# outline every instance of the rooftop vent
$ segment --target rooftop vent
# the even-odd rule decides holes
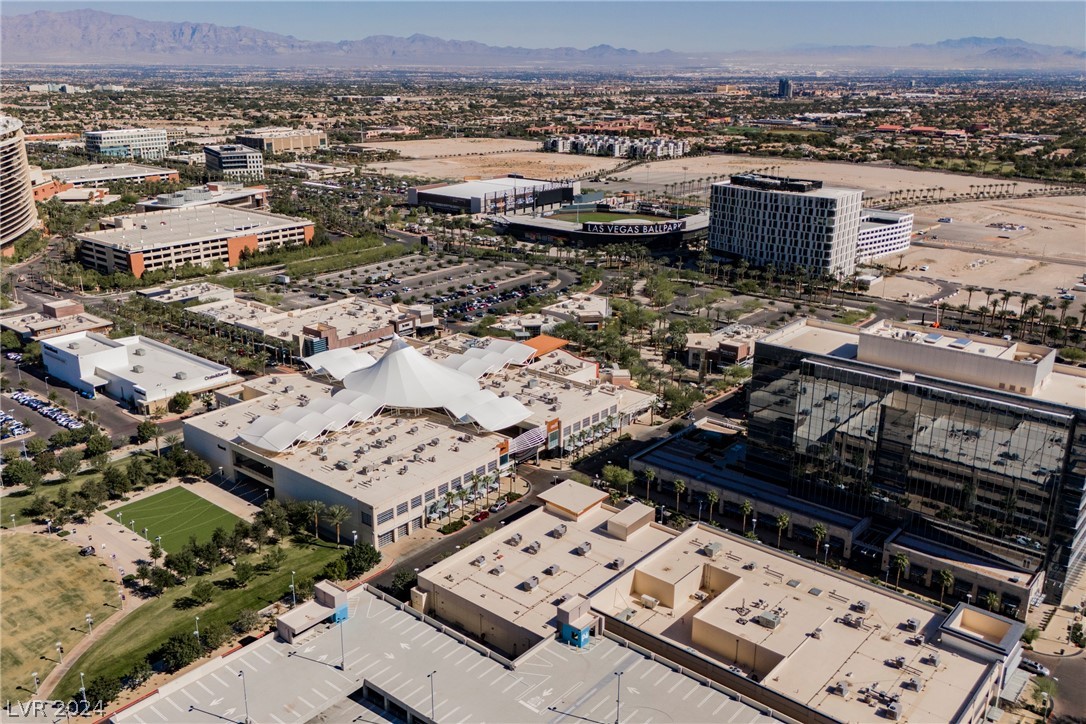
[[[502,564],[498,564],[488,572],[491,574],[497,576],[501,576],[504,572],[504,567]]]
[[[559,539],[563,537],[566,533],[568,529],[565,524],[560,524],[551,531],[551,534],[554,538]]]
[[[146,349],[139,347],[132,350],[133,355],[138,356],[146,356]]]
[[[143,373],[144,369],[143,365],[134,365],[132,368],[132,372],[137,373]]]
[[[516,546],[520,544],[523,538],[522,534],[516,533],[508,539],[507,543],[512,546]]]
[[[485,563],[485,556],[479,556],[472,561],[472,565],[479,567],[482,567]]]
[[[544,573],[551,576],[557,575],[561,569],[558,564],[553,564],[545,568]]]
[[[865,600],[859,600],[850,607],[855,611],[859,613],[864,614],[868,613],[870,607],[870,603]]]
[[[610,567],[615,570],[621,570],[624,565],[624,559],[620,557],[611,560]]]
[[[522,588],[526,591],[531,591],[539,585],[539,580],[537,576],[532,576],[522,582]]]
[[[919,629],[920,623],[919,619],[911,618],[905,622],[905,629],[910,632],[917,632]]]
[[[175,379],[182,380],[186,380],[188,377],[188,373],[184,371],[179,371],[174,374]]]
[[[575,553],[578,555],[585,556],[591,551],[592,545],[590,541],[586,541],[575,549]]]
[[[718,542],[714,542],[706,545],[700,551],[706,556],[714,560],[719,556],[722,551],[722,544]]]
[[[642,606],[647,609],[654,609],[659,604],[659,600],[647,594],[643,594],[640,599]]]
[[[541,549],[541,543],[538,541],[534,541],[527,547],[526,551],[531,554],[537,554]]]

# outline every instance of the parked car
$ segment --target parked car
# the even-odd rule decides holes
[[[508,501],[504,499],[499,500],[490,507],[490,513],[497,513],[505,509],[508,505]]]
[[[490,517],[490,511],[484,510],[476,514],[472,519],[473,522],[480,522],[484,521]]]
[[[80,556],[90,556],[95,554],[95,548],[92,546],[86,546],[81,548],[79,552]]]

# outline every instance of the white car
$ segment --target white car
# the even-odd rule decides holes
[[[1050,676],[1050,670],[1042,664],[1032,660],[1023,658],[1019,663],[1019,667],[1037,675],[1046,677]]]

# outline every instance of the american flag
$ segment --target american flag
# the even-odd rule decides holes
[[[541,445],[545,442],[547,438],[545,426],[539,426],[518,436],[511,441],[509,453],[513,454],[532,449]]]

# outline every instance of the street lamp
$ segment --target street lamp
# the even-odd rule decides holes
[[[15,521],[16,517],[15,514],[11,514],[10,517],[12,525],[12,528],[16,527],[15,526]]]
[[[129,525],[132,531],[135,532],[135,523],[134,519],[130,519]]]
[[[434,677],[437,672],[436,673],[436,669],[426,676],[430,680],[431,696],[431,721],[436,723],[435,712],[434,680]]]
[[[221,484],[222,484],[224,480],[223,475],[223,466],[218,466],[219,479],[220,483]]]
[[[119,523],[123,524],[122,517],[122,512],[118,511],[116,515],[118,522]]]
[[[147,539],[148,529],[149,528],[145,527],[142,530],[143,538],[144,536],[145,540]]]
[[[290,589],[292,597],[292,610],[296,605],[295,577],[295,571],[291,571],[291,580]]]
[[[356,530],[352,530],[353,544],[355,546],[357,546],[358,539],[358,535]]]
[[[63,663],[63,652],[64,650],[61,642],[57,641],[55,644],[55,647],[58,653],[59,659],[59,663]]]
[[[87,703],[85,684],[84,677],[84,672],[80,672],[80,679],[81,685],[80,689],[82,694],[82,700],[85,707]]]
[[[624,672],[620,671],[615,672],[617,679],[617,706],[615,724],[620,724],[621,716],[621,678]]]
[[[197,637],[198,641],[200,640],[199,621],[199,616],[195,616],[195,621],[196,629],[193,634]]]
[[[238,675],[242,682],[243,694],[243,698],[245,710],[245,717],[244,724],[250,724],[249,708],[248,706],[246,682],[244,674],[244,670],[239,670]]]
[[[35,671],[31,673],[34,680],[34,693],[37,694],[40,687],[40,681],[38,672]]]
[[[824,560],[824,565],[828,565],[828,555],[830,546],[828,542],[823,545],[825,555]]]
[[[92,634],[93,620],[93,616],[89,613],[85,615],[85,621],[88,627],[88,635]]]
[[[756,514],[752,518],[752,532],[756,537],[756,530],[758,519]]]

